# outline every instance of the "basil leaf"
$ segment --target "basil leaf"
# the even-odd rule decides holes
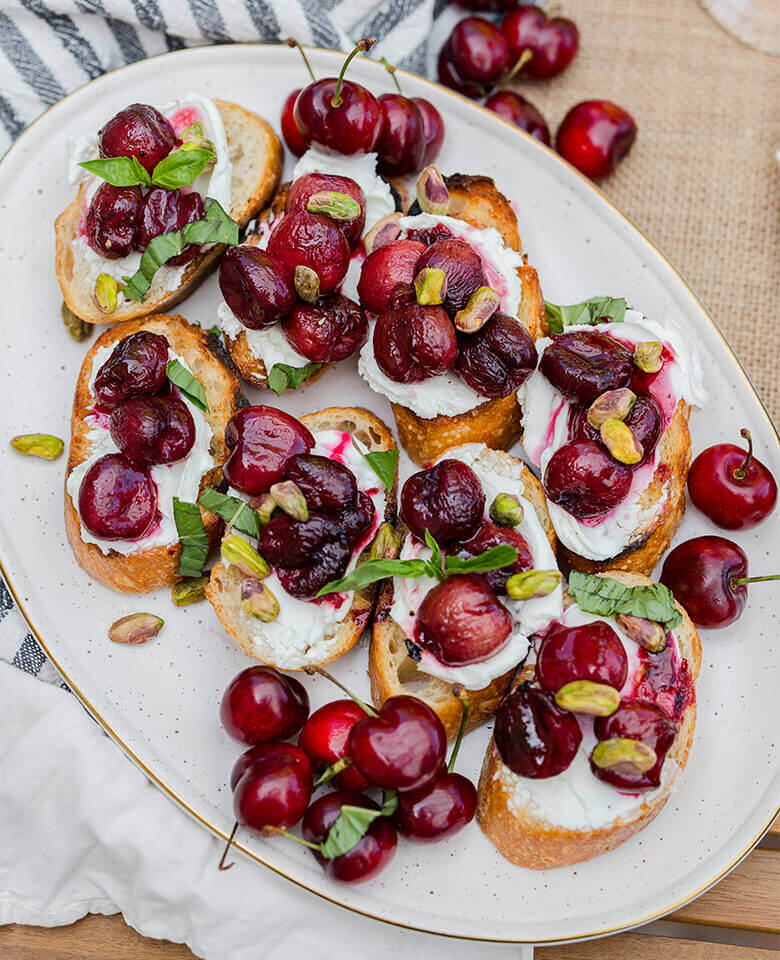
[[[399,454],[397,449],[392,450],[368,452],[363,455],[365,459],[387,490],[391,490],[394,483]]]
[[[393,790],[385,790],[383,793],[383,803],[381,809],[381,816],[390,816],[397,810],[399,803],[398,793]]]
[[[177,358],[168,362],[166,369],[167,378],[184,393],[189,400],[202,411],[206,413],[210,412],[204,389],[200,383],[194,376]]]
[[[682,614],[676,606],[672,592],[664,584],[654,583],[648,585],[628,586],[613,579],[572,571],[569,578],[569,590],[583,611],[603,616],[623,614],[639,617],[659,623],[668,631],[679,625],[682,620]]]
[[[83,162],[79,164],[82,168],[106,181],[115,187],[142,186],[150,186],[152,181],[148,173],[135,156],[129,157],[103,158]]]
[[[584,324],[591,325],[597,324],[604,316],[615,322],[623,321],[627,305],[625,298],[595,297],[581,303],[569,305],[556,305],[544,300],[546,318],[550,331],[554,333],[562,333],[565,327]]]
[[[470,572],[475,573],[483,573],[509,566],[517,561],[518,553],[516,548],[503,544],[494,547],[475,557],[463,558],[456,556],[446,556],[444,560],[444,567],[445,575]]]
[[[444,561],[442,552],[440,546],[430,532],[426,528],[425,533],[425,541],[432,553],[432,558],[427,562],[431,565],[432,571],[432,575],[439,579],[443,578]]]
[[[181,544],[181,551],[177,573],[186,577],[200,577],[209,552],[209,541],[198,505],[173,496],[174,519]]]
[[[248,502],[236,497],[220,493],[212,488],[207,488],[199,498],[199,505],[222,518],[237,530],[256,539],[260,536],[260,524],[256,511],[249,506]]]
[[[322,367],[322,363],[311,363],[303,367],[294,367],[287,364],[279,363],[273,365],[267,379],[268,387],[279,396],[287,389],[297,389]]]
[[[222,330],[219,325],[215,325],[209,328],[204,328],[205,332],[209,334],[213,335],[217,337],[221,336]]]
[[[190,184],[203,172],[208,163],[215,159],[215,155],[212,151],[198,148],[192,149],[180,149],[169,154],[156,165],[150,179],[154,185],[170,189],[176,189]]]
[[[379,810],[372,810],[350,805],[343,805],[338,817],[331,828],[326,839],[320,847],[321,854],[327,859],[332,859],[348,852],[355,847],[367,832],[372,822],[384,814]]]
[[[315,596],[319,597],[333,593],[357,590],[383,579],[393,576],[416,578],[428,574],[428,565],[425,561],[418,559],[402,560],[381,558],[360,563],[354,570],[343,578],[326,584]]]
[[[203,244],[216,243],[237,246],[239,241],[239,228],[214,198],[207,197],[205,201],[205,214],[203,219],[187,224],[179,230],[156,236],[149,243],[141,259],[138,271],[131,277],[123,277],[125,285],[123,289],[124,296],[128,299],[142,302],[150,287],[155,274],[160,267],[173,257],[179,255],[189,243]]]

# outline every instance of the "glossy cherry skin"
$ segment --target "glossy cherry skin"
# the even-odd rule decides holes
[[[365,711],[351,699],[340,699],[326,704],[314,712],[305,723],[299,737],[298,744],[307,753],[317,774],[321,774],[325,769],[348,755],[348,738],[353,725],[367,715]],[[351,764],[337,774],[333,779],[334,784],[344,789],[363,790],[369,785],[365,777]]]
[[[401,834],[412,841],[421,842],[437,841],[453,835],[474,819],[477,802],[477,792],[472,782],[460,774],[452,772],[440,775],[431,783],[417,790],[399,794],[399,803],[392,820]]]
[[[315,850],[313,854],[330,878],[344,883],[356,883],[370,880],[385,868],[393,858],[397,845],[397,832],[392,822],[386,817],[378,817],[370,824],[366,833],[350,851],[328,860]],[[377,804],[364,794],[352,789],[336,791],[319,797],[305,814],[302,825],[302,837],[310,843],[324,843],[343,806],[353,806],[373,810],[379,809]]]
[[[491,398],[506,397],[521,386],[536,368],[538,357],[534,341],[520,322],[504,314],[496,313],[476,333],[463,335],[460,339],[459,351],[454,367],[461,378],[478,393]]]
[[[229,308],[244,326],[250,329],[260,329],[271,326],[285,317],[297,302],[290,271],[282,261],[258,247],[245,244],[227,248],[220,264],[219,277],[220,290]]]
[[[446,311],[440,306],[421,306],[414,302],[389,309],[380,314],[373,332],[373,346],[376,362],[382,372],[393,381],[403,383],[416,383],[446,373],[455,362],[458,347],[455,329]]]
[[[273,756],[289,759],[288,743],[282,742],[264,743],[253,746],[243,752],[235,762],[232,768],[230,778],[230,787],[233,792],[245,772],[257,761],[263,763]]]
[[[307,205],[311,197],[318,192],[329,191],[343,194],[355,200],[360,206],[360,215],[351,219],[334,221],[344,234],[351,249],[355,249],[360,241],[365,224],[366,200],[364,192],[357,182],[351,178],[337,175],[314,172],[295,179],[289,190],[285,208],[288,213],[307,210]]]
[[[425,147],[421,165],[424,167],[434,162],[440,151],[443,142],[445,131],[444,121],[436,107],[425,98],[416,97],[411,100],[417,107],[421,115],[425,140]]]
[[[631,350],[601,331],[580,331],[553,335],[552,341],[543,352],[539,369],[547,379],[565,398],[574,403],[588,405],[606,391],[626,386],[630,383],[634,369]]]
[[[765,465],[752,455],[745,469],[746,451],[736,445],[723,443],[712,446],[703,451],[693,460],[688,476],[688,490],[694,505],[719,527],[730,530],[751,529],[769,516],[775,508],[778,491],[776,481]]]
[[[522,4],[507,14],[503,21],[501,29],[509,44],[511,62],[515,62],[526,49],[533,55],[518,72],[518,75],[536,79],[547,79],[558,74],[568,66],[577,52],[579,40],[578,29],[572,20],[560,17],[548,18],[542,9],[532,4]]]
[[[225,442],[231,452],[223,468],[224,476],[231,486],[253,497],[266,492],[272,484],[282,480],[287,460],[295,454],[308,453],[315,444],[314,438],[306,427],[289,414],[264,404],[243,408],[230,419],[225,431]]]
[[[675,598],[685,609],[694,623],[699,627],[717,628],[729,625],[740,617],[747,601],[747,584],[737,585],[734,580],[748,576],[748,561],[744,551],[734,542],[719,536],[701,536],[679,543],[666,557],[659,580],[674,592]]]
[[[149,465],[175,462],[185,458],[195,444],[195,426],[193,418],[185,403],[177,397],[169,396],[134,397],[125,401],[111,413],[109,427],[112,438],[122,453],[135,463]]]
[[[111,411],[129,397],[153,395],[161,391],[167,381],[166,373],[169,346],[166,337],[146,331],[140,331],[126,337],[117,344],[108,359],[99,369],[94,382],[93,390],[100,407]]]
[[[368,327],[367,318],[358,304],[341,294],[331,293],[318,299],[316,304],[298,303],[281,324],[288,342],[309,361],[323,363],[340,361],[355,354],[367,340]]]
[[[382,132],[383,116],[381,106],[375,96],[363,86],[348,80],[343,80],[340,93],[341,103],[335,108],[332,102],[336,94],[337,78],[326,78],[311,83],[301,91],[294,104],[294,119],[303,140],[308,143],[313,143],[335,152],[350,155],[357,153],[369,153],[376,150]]]
[[[155,166],[171,152],[178,143],[177,137],[170,123],[157,109],[150,105],[135,103],[122,110],[104,125],[98,133],[98,145],[100,157],[106,158],[135,156],[144,168],[151,174]]]
[[[472,557],[477,556],[496,546],[503,545],[511,546],[517,551],[518,557],[512,565],[488,572],[481,575],[496,596],[506,594],[506,582],[510,576],[533,568],[533,557],[524,537],[513,528],[499,526],[489,521],[485,521],[474,536],[465,542],[450,545],[446,552],[464,557]]]
[[[437,75],[440,83],[453,89],[465,96],[474,99],[483,97],[486,91],[481,85],[466,78],[452,59],[450,46],[447,42],[440,52],[437,63]]]
[[[583,101],[571,108],[564,118],[556,134],[556,148],[560,155],[587,176],[594,180],[603,179],[613,172],[618,164],[629,151],[636,137],[637,129],[635,122],[628,112],[614,103],[604,100]]]
[[[344,234],[332,219],[301,210],[284,216],[273,230],[268,242],[268,252],[282,262],[293,276],[296,266],[304,266],[313,270],[319,278],[319,294],[331,293],[342,282],[349,266],[350,254],[349,244]]]
[[[465,307],[472,293],[487,283],[480,257],[472,247],[463,240],[453,237],[440,240],[427,247],[420,257],[416,268],[418,272],[425,268],[438,268],[444,271],[447,283],[443,305],[445,310],[451,314]]]
[[[549,146],[551,142],[549,127],[539,110],[529,101],[513,91],[507,90],[502,90],[493,94],[485,103],[485,107],[512,123],[544,144]]]
[[[299,454],[292,457],[287,461],[284,478],[295,482],[305,497],[309,510],[338,515],[355,503],[358,491],[356,478],[347,466],[325,456],[308,454]]]
[[[348,740],[348,751],[355,764],[371,783],[386,789],[408,790],[417,789],[432,781],[442,769],[446,750],[446,735],[440,719],[426,703],[412,696],[401,695],[389,698],[382,706],[377,717],[367,716],[358,721],[351,729]]]
[[[498,600],[486,580],[476,574],[458,574],[449,577],[434,587],[427,593],[418,610],[415,632],[415,638],[421,647],[447,666],[460,666],[481,662],[498,653],[508,642],[512,628],[512,619],[506,607]]]
[[[233,806],[235,819],[241,825],[262,833],[267,828],[286,829],[296,824],[303,816],[311,798],[313,778],[311,764],[305,753],[298,747],[292,744],[269,743],[255,748],[253,760],[235,785]]]
[[[615,460],[599,442],[582,440],[565,444],[554,453],[547,465],[544,476],[544,489],[549,499],[578,519],[595,519],[605,516],[625,499],[631,489],[632,475],[631,468]]]
[[[482,524],[485,506],[485,494],[478,477],[468,465],[456,459],[444,459],[431,468],[415,473],[406,480],[401,492],[400,515],[412,533],[419,541],[424,542],[426,529],[442,547],[457,541],[469,540],[475,534]]]
[[[358,285],[358,293],[364,309],[378,314],[389,308],[392,294],[397,284],[411,284],[416,276],[418,261],[426,248],[424,244],[416,240],[402,239],[382,246],[370,253],[363,264]]]
[[[254,665],[240,672],[228,685],[221,703],[220,716],[223,727],[232,738],[248,745],[255,745],[288,739],[297,733],[306,721],[309,714],[309,697],[303,685],[295,678],[287,676],[270,666]]]
[[[134,248],[137,240],[139,222],[143,201],[141,190],[138,186],[119,188],[104,182],[97,190],[89,206],[85,221],[85,238],[89,246],[97,253],[109,259],[117,259],[128,255]]]
[[[624,646],[615,631],[603,620],[595,620],[588,624],[568,627],[556,622],[545,634],[539,649],[536,666],[536,674],[542,686],[554,694],[570,681],[585,680],[607,685],[621,691],[627,677],[628,661]]]
[[[280,123],[284,140],[288,148],[295,156],[299,157],[309,148],[309,144],[301,134],[295,122],[294,113],[294,104],[302,89],[298,88],[292,91],[284,101],[281,112]]]
[[[151,240],[158,235],[179,230],[189,223],[202,220],[205,209],[203,199],[199,193],[193,191],[186,193],[181,190],[170,190],[159,187],[155,187],[148,192],[144,199],[138,230],[137,249],[145,250]],[[192,260],[201,248],[200,244],[187,244],[181,253],[167,261],[171,265],[182,265]]]
[[[389,177],[406,175],[422,169],[424,156],[426,151],[426,139],[424,123],[421,113],[414,101],[397,92],[380,95],[379,100],[383,114],[383,125],[382,134],[377,148],[378,158],[378,170],[384,175]]]
[[[522,684],[506,697],[498,709],[495,720],[494,739],[502,760],[512,771],[520,776],[536,779],[544,779],[558,775],[569,767],[581,743],[582,735],[576,716],[557,707],[552,693]]]
[[[128,539],[138,539],[146,533],[154,521],[157,511],[157,489],[146,469],[133,463],[121,453],[106,455],[95,461],[87,471],[82,481],[78,497],[78,508],[82,524],[95,536],[107,540]]]
[[[591,769],[596,777],[620,789],[634,790],[660,786],[661,771],[666,754],[674,742],[678,727],[663,709],[650,701],[638,700],[623,700],[617,711],[608,717],[597,717],[594,724],[594,731],[599,740],[622,738],[639,740],[651,747],[657,754],[656,764],[644,773],[599,768],[591,762]]]
[[[281,512],[277,512],[268,524],[264,525],[261,531],[260,546],[263,555],[271,565],[279,570],[291,570],[306,567],[320,550],[332,541],[343,539],[346,547],[346,538],[342,536],[341,528],[336,518],[312,511],[306,521],[298,521]]]
[[[510,65],[510,56],[509,43],[500,29],[490,21],[479,17],[467,17],[459,22],[453,29],[448,42],[449,56],[461,75],[468,80],[486,87],[492,86],[504,77]]]
[[[300,599],[312,599],[327,584],[344,576],[352,556],[352,546],[344,535],[338,535],[333,539],[325,542],[308,564],[290,569],[278,569],[277,574],[282,585],[289,594]]]

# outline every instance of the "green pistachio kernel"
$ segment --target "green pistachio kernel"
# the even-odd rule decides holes
[[[500,306],[500,297],[497,292],[488,286],[481,286],[471,295],[465,307],[457,311],[453,319],[454,326],[463,333],[474,333],[481,329]]]
[[[600,434],[602,441],[613,458],[621,463],[629,465],[638,463],[642,458],[644,452],[634,436],[630,428],[621,420],[614,418],[609,418],[600,426]]]
[[[450,199],[448,189],[438,169],[432,165],[428,165],[420,174],[416,183],[416,197],[421,210],[426,213],[444,215],[448,212]]]
[[[308,520],[308,508],[304,495],[296,483],[288,480],[273,484],[270,488],[269,492],[278,507],[296,520],[303,521]]]
[[[439,268],[424,268],[417,273],[414,280],[414,285],[416,298],[418,305],[438,305],[442,304],[446,295],[447,283],[446,276],[443,270]]]
[[[617,710],[620,704],[620,692],[611,686],[586,680],[578,680],[565,684],[555,695],[556,704],[561,708],[572,712],[604,717],[609,716]]]
[[[336,220],[348,221],[357,219],[361,214],[361,206],[353,197],[336,191],[322,190],[311,195],[306,204],[306,209],[311,213],[324,215]]]
[[[613,390],[607,391],[594,400],[587,411],[587,423],[596,430],[600,429],[604,422],[610,419],[624,420],[636,402],[636,395],[629,388],[620,388]]]
[[[109,639],[114,642],[131,645],[143,644],[158,634],[164,625],[163,619],[153,614],[145,612],[139,612],[121,618],[113,623],[109,629]]]
[[[184,606],[202,601],[206,598],[205,587],[210,577],[206,575],[195,578],[187,578],[173,585],[171,592],[171,599],[175,606]]]
[[[267,562],[253,546],[244,539],[236,534],[230,534],[223,538],[221,545],[221,556],[225,563],[236,567],[246,576],[262,578],[270,575],[270,567]]]
[[[11,445],[18,453],[29,455],[51,460],[58,458],[62,454],[64,447],[64,441],[56,436],[36,433],[36,434],[19,435],[12,438]]]
[[[619,773],[634,774],[641,774],[646,772],[654,766],[657,760],[657,756],[653,748],[641,741],[628,738],[613,738],[598,742],[591,755],[591,761],[599,768],[612,770]]]
[[[119,286],[115,278],[106,273],[100,273],[95,282],[93,292],[93,299],[99,310],[104,313],[111,313],[117,308]]]
[[[499,525],[507,527],[514,527],[518,525],[523,521],[524,515],[524,510],[517,497],[508,493],[503,492],[496,495],[489,508],[489,515],[492,521]]]
[[[531,570],[511,575],[506,584],[506,590],[509,597],[516,600],[527,600],[549,595],[561,584],[562,576],[558,570]]]
[[[264,622],[270,622],[276,619],[279,614],[280,609],[278,601],[268,586],[260,580],[251,577],[243,581],[241,588],[241,608],[247,614]]]
[[[638,342],[634,348],[633,357],[633,361],[636,367],[644,372],[651,373],[657,373],[662,368],[663,364],[662,354],[663,350],[663,345],[660,341]]]

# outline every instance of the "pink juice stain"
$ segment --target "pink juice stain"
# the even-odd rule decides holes
[[[177,135],[181,133],[186,128],[197,122],[203,123],[203,117],[199,109],[194,106],[186,106],[178,109],[171,114],[167,118]]]

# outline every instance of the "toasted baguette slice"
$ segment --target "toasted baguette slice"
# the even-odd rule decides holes
[[[648,802],[639,795],[629,815],[620,817],[597,829],[585,830],[572,830],[539,818],[530,807],[521,805],[513,791],[514,785],[523,781],[505,766],[492,738],[483,763],[478,790],[479,796],[477,818],[482,830],[504,857],[516,865],[538,869],[554,868],[584,861],[613,849],[649,824],[660,812],[670,795],[676,775],[669,776]],[[677,604],[684,620],[674,631],[681,656],[686,659],[694,682],[698,677],[701,665],[701,645],[696,629],[682,607]],[[683,716],[674,742],[667,755],[677,766],[677,775],[685,766],[692,742],[696,717],[695,695]],[[608,576],[630,586],[650,583],[647,577],[633,573],[609,571]],[[574,600],[566,594],[565,605],[570,605]]]
[[[414,462],[422,466],[436,459],[447,449],[455,444],[474,442],[488,443],[493,449],[508,449],[519,437],[523,428],[515,390],[508,397],[484,402],[472,410],[456,416],[441,415],[428,419],[420,417],[408,408],[396,403],[391,403],[401,443]],[[489,177],[454,174],[444,178],[450,193],[450,207],[448,214],[464,221],[479,229],[493,227],[498,230],[507,246],[522,254],[516,215],[510,203]],[[526,265],[517,269],[522,285],[522,296],[517,317],[535,341],[547,329],[542,295],[538,275],[523,254]]]
[[[413,695],[424,701],[438,714],[450,739],[457,735],[461,719],[461,702],[453,693],[451,684],[420,671],[415,661],[409,656],[404,631],[390,616],[393,599],[393,582],[391,578],[382,584],[374,618],[369,655],[369,672],[373,701],[378,708],[390,697],[401,694]],[[478,461],[496,474],[508,476],[518,463],[522,466],[522,479],[525,486],[524,497],[532,504],[554,551],[556,540],[541,484],[525,464],[505,452],[485,448]],[[514,669],[492,681],[487,687],[476,691],[463,691],[463,697],[469,705],[468,730],[472,729],[492,718],[512,679]],[[401,543],[409,530],[402,523],[400,528]]]
[[[295,660],[284,658],[281,652],[274,649],[272,629],[267,632],[262,647],[253,641],[249,621],[241,609],[240,598],[243,575],[234,567],[218,562],[213,568],[206,589],[206,594],[224,628],[248,655],[283,670],[302,670],[308,667],[326,664],[345,653],[355,645],[370,618],[376,597],[376,585],[354,592],[350,609],[346,616],[326,638],[335,642],[328,644],[327,655],[320,659],[296,656]],[[312,432],[334,429],[349,431],[370,451],[382,451],[395,449],[395,442],[387,426],[369,411],[354,407],[333,407],[300,417],[301,422]],[[389,523],[395,523],[397,492],[397,472],[392,490],[386,492],[386,507],[384,520]],[[264,625],[254,620],[251,625],[256,631]]]
[[[164,311],[183,300],[216,265],[224,249],[224,245],[216,245],[195,257],[186,267],[178,287],[171,291],[156,289],[154,282],[143,303],[127,300],[110,314],[100,311],[93,300],[92,291],[78,281],[76,264],[71,243],[77,235],[82,212],[83,195],[86,188],[82,183],[77,196],[55,221],[56,254],[56,272],[65,302],[72,312],[85,321],[96,324],[115,323]],[[237,105],[215,99],[223,119],[232,163],[232,176],[230,216],[243,228],[268,202],[278,182],[282,167],[282,152],[280,140],[266,121]]]
[[[222,465],[229,454],[224,442],[225,427],[233,414],[245,404],[238,376],[216,337],[189,323],[179,315],[155,315],[118,324],[104,331],[86,354],[76,385],[71,424],[71,437],[66,477],[93,452],[88,436],[90,428],[86,421],[94,406],[89,384],[94,354],[102,347],[110,347],[131,334],[143,330],[164,335],[175,353],[182,357],[204,388],[210,411],[204,415],[213,432],[211,452],[216,466],[202,478],[200,492],[222,481]],[[65,520],[68,539],[79,564],[90,576],[117,591],[130,593],[147,592],[180,580],[177,570],[181,549],[179,542],[164,546],[158,546],[125,556],[115,551],[104,554],[97,545],[82,541],[80,515],[66,489],[65,494]],[[214,514],[201,510],[210,545],[215,545],[222,529],[222,522]]]

